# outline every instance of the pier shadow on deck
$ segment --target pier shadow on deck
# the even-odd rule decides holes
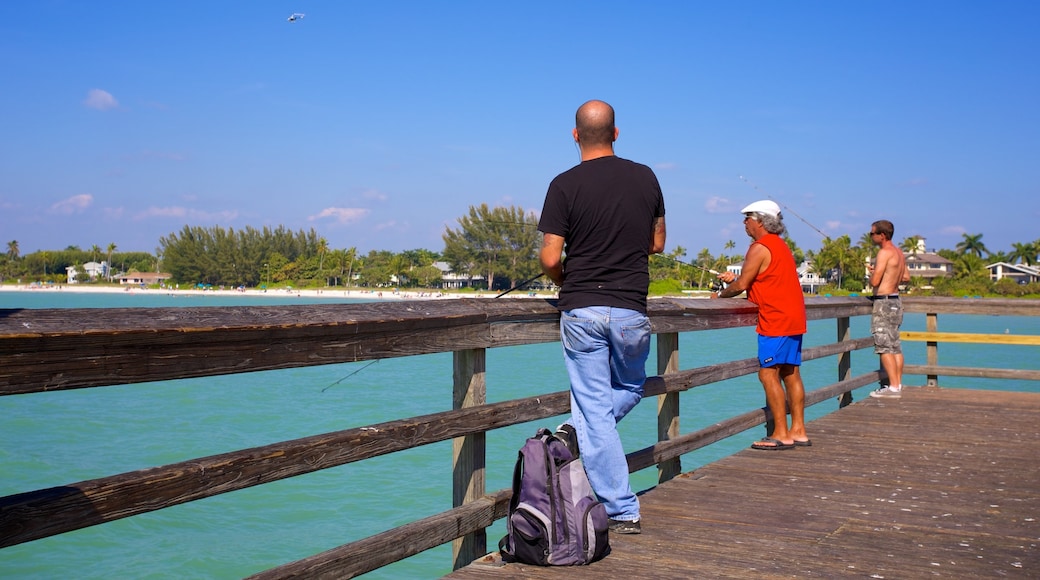
[[[907,388],[901,400],[866,399],[812,422],[808,430],[814,446],[784,451],[745,450],[656,487],[642,495],[643,534],[634,536],[611,535],[612,555],[588,567],[554,568],[478,561],[446,577],[459,580],[499,578],[638,579],[838,577],[888,578],[981,577],[1040,578],[1040,394],[933,388]]]

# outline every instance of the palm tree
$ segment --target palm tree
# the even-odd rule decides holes
[[[109,243],[106,248],[107,252],[107,268],[109,280],[111,283],[112,275],[112,255],[117,248],[116,243]]]
[[[329,249],[329,246],[326,238],[322,237],[318,239],[319,265],[318,273],[320,277],[322,275],[324,258]],[[326,277],[326,286],[328,285],[328,281]]]
[[[859,237],[859,242],[856,243],[856,247],[862,247],[866,251],[870,253],[874,253],[874,237],[867,233]]]
[[[911,236],[904,239],[900,244],[900,248],[904,253],[908,253],[912,255],[916,255],[920,248],[920,236]]]
[[[395,254],[390,257],[388,265],[389,273],[391,277],[396,279],[396,285],[399,287],[403,287],[403,274],[407,269],[408,263],[405,257],[401,254]],[[389,281],[393,282],[393,278]],[[489,281],[489,289],[491,288]]]
[[[351,247],[346,250],[346,254],[349,261],[347,268],[346,286],[350,286],[350,284],[353,279],[353,270],[357,256],[357,247]]]
[[[955,273],[954,278],[960,280],[973,280],[980,281],[988,279],[989,273],[985,263],[980,256],[974,254],[966,253],[959,257],[955,263]]]
[[[1012,243],[1013,250],[1008,257],[1011,262],[1017,260],[1031,267],[1036,261],[1037,257],[1040,252],[1040,239],[1039,241],[1028,243]]]
[[[853,249],[850,236],[844,235],[836,239],[825,238],[821,249],[814,257],[814,263],[818,273],[824,273],[835,269],[838,273],[837,286],[842,288],[842,279],[851,265],[861,259]]]
[[[20,253],[19,245],[17,240],[13,240],[8,243],[7,256],[13,261],[19,257]]]
[[[981,258],[983,254],[990,254],[981,240],[984,234],[976,234],[972,235],[965,233],[961,242],[957,244],[956,249],[960,254],[972,254]]]
[[[694,263],[700,268],[700,278],[698,282],[698,287],[704,287],[704,278],[708,271],[712,267],[713,257],[709,249],[705,247],[698,254]]]
[[[96,244],[95,244],[91,246],[90,250],[92,258],[92,261],[96,262],[97,258],[97,255],[101,252],[100,247]]]

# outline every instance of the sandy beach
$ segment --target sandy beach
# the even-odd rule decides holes
[[[119,286],[84,284],[0,284],[0,292],[62,292],[85,293],[127,293],[185,295],[209,295],[273,297],[299,296],[304,297],[366,299],[385,301],[390,300],[411,300],[477,298],[494,298],[502,292],[446,292],[434,289],[413,289],[396,291],[392,289],[292,289],[278,288],[262,289],[248,288],[244,289],[152,288],[142,288],[138,286]],[[527,298],[532,297],[529,292],[521,289],[508,294],[502,298]],[[555,297],[554,294],[543,293],[532,296],[544,298]]]

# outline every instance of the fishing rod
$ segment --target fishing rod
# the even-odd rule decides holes
[[[716,277],[721,274],[713,269],[685,262],[676,258],[662,254],[655,255],[672,260],[680,264],[700,270],[711,274]],[[516,290],[521,289],[543,276],[545,273],[540,273],[495,296],[495,298],[499,298],[508,294]],[[488,223],[492,223],[506,225],[514,225],[528,227],[537,227],[537,224],[510,221],[494,220],[484,220]],[[716,291],[722,287],[722,282],[716,278],[712,286],[712,290]]]
[[[796,212],[789,207],[773,197],[773,196],[762,191],[761,193],[781,206],[784,210],[788,211],[819,234],[825,239],[830,237],[819,229],[814,226]],[[759,191],[758,187],[743,176],[739,176],[741,180],[752,187],[757,191]]]
[[[721,274],[716,270],[683,261],[673,257],[663,254],[656,254],[656,256],[674,261],[679,264],[683,265],[709,273],[716,277],[712,283],[711,290],[713,292],[718,292],[726,285],[717,277]]]
[[[522,288],[533,282],[544,275],[544,273],[540,273],[535,276],[523,281],[517,285],[509,289],[504,291],[496,296],[494,298],[499,298],[514,291]]]

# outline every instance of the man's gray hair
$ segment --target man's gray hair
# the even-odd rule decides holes
[[[783,222],[782,214],[775,216],[756,212],[755,215],[758,220],[766,231],[773,234],[781,235],[787,230]]]

